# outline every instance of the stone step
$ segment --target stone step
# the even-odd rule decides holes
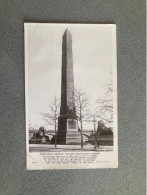
[[[72,142],[73,140],[74,142],[76,141],[80,142],[79,141],[81,142],[81,139],[79,138],[67,138],[65,139]]]
[[[77,132],[67,132],[66,135],[68,134],[69,135],[81,135],[81,133]]]
[[[66,138],[66,144],[80,144],[81,142],[81,133],[79,132],[67,131]]]
[[[66,137],[67,138],[81,138],[81,135],[71,135],[67,134]]]

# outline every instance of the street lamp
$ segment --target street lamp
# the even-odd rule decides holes
[[[93,122],[92,120],[94,127],[94,132],[96,131],[96,127],[95,129],[97,121],[96,120],[94,116]]]

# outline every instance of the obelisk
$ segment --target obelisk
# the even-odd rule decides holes
[[[70,33],[68,29],[67,28],[63,35],[62,40],[62,69],[61,88],[61,100],[60,115],[58,119],[58,127],[57,140],[57,144],[64,144],[62,145],[68,144],[69,140],[67,134],[69,130],[71,132],[78,131],[78,123],[76,113],[75,103],[74,92],[74,82],[73,65],[72,46],[72,38]]]

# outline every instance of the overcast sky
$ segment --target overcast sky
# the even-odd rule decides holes
[[[70,25],[66,24],[62,25],[56,24],[25,24],[25,37],[26,41],[25,48],[25,53],[27,53],[28,77],[28,97],[29,119],[31,124],[34,128],[38,128],[43,125],[44,127],[44,122],[40,113],[48,111],[48,105],[51,100],[55,94],[60,98],[61,90],[61,75],[62,53],[62,36],[67,27],[68,28],[72,36],[73,61],[74,77],[74,84],[76,88],[80,88],[88,94],[91,105],[91,109],[93,110],[95,101],[98,97],[104,94],[104,86],[108,80],[112,77],[113,70],[112,68],[115,56],[114,51],[115,29],[115,25]],[[47,129],[54,129],[49,126],[46,126]],[[87,128],[91,128],[94,126],[92,124]]]

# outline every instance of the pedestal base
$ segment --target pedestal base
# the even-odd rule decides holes
[[[82,133],[78,132],[78,121],[77,119],[73,119],[67,118],[60,116],[58,119],[58,127],[57,140],[57,144],[62,145],[67,145],[72,144],[72,145],[76,144],[74,145],[79,145],[81,142],[81,134]]]
[[[81,133],[80,132],[76,132],[71,130],[69,131],[67,131],[66,138],[66,144],[69,145],[80,145],[81,143]]]

